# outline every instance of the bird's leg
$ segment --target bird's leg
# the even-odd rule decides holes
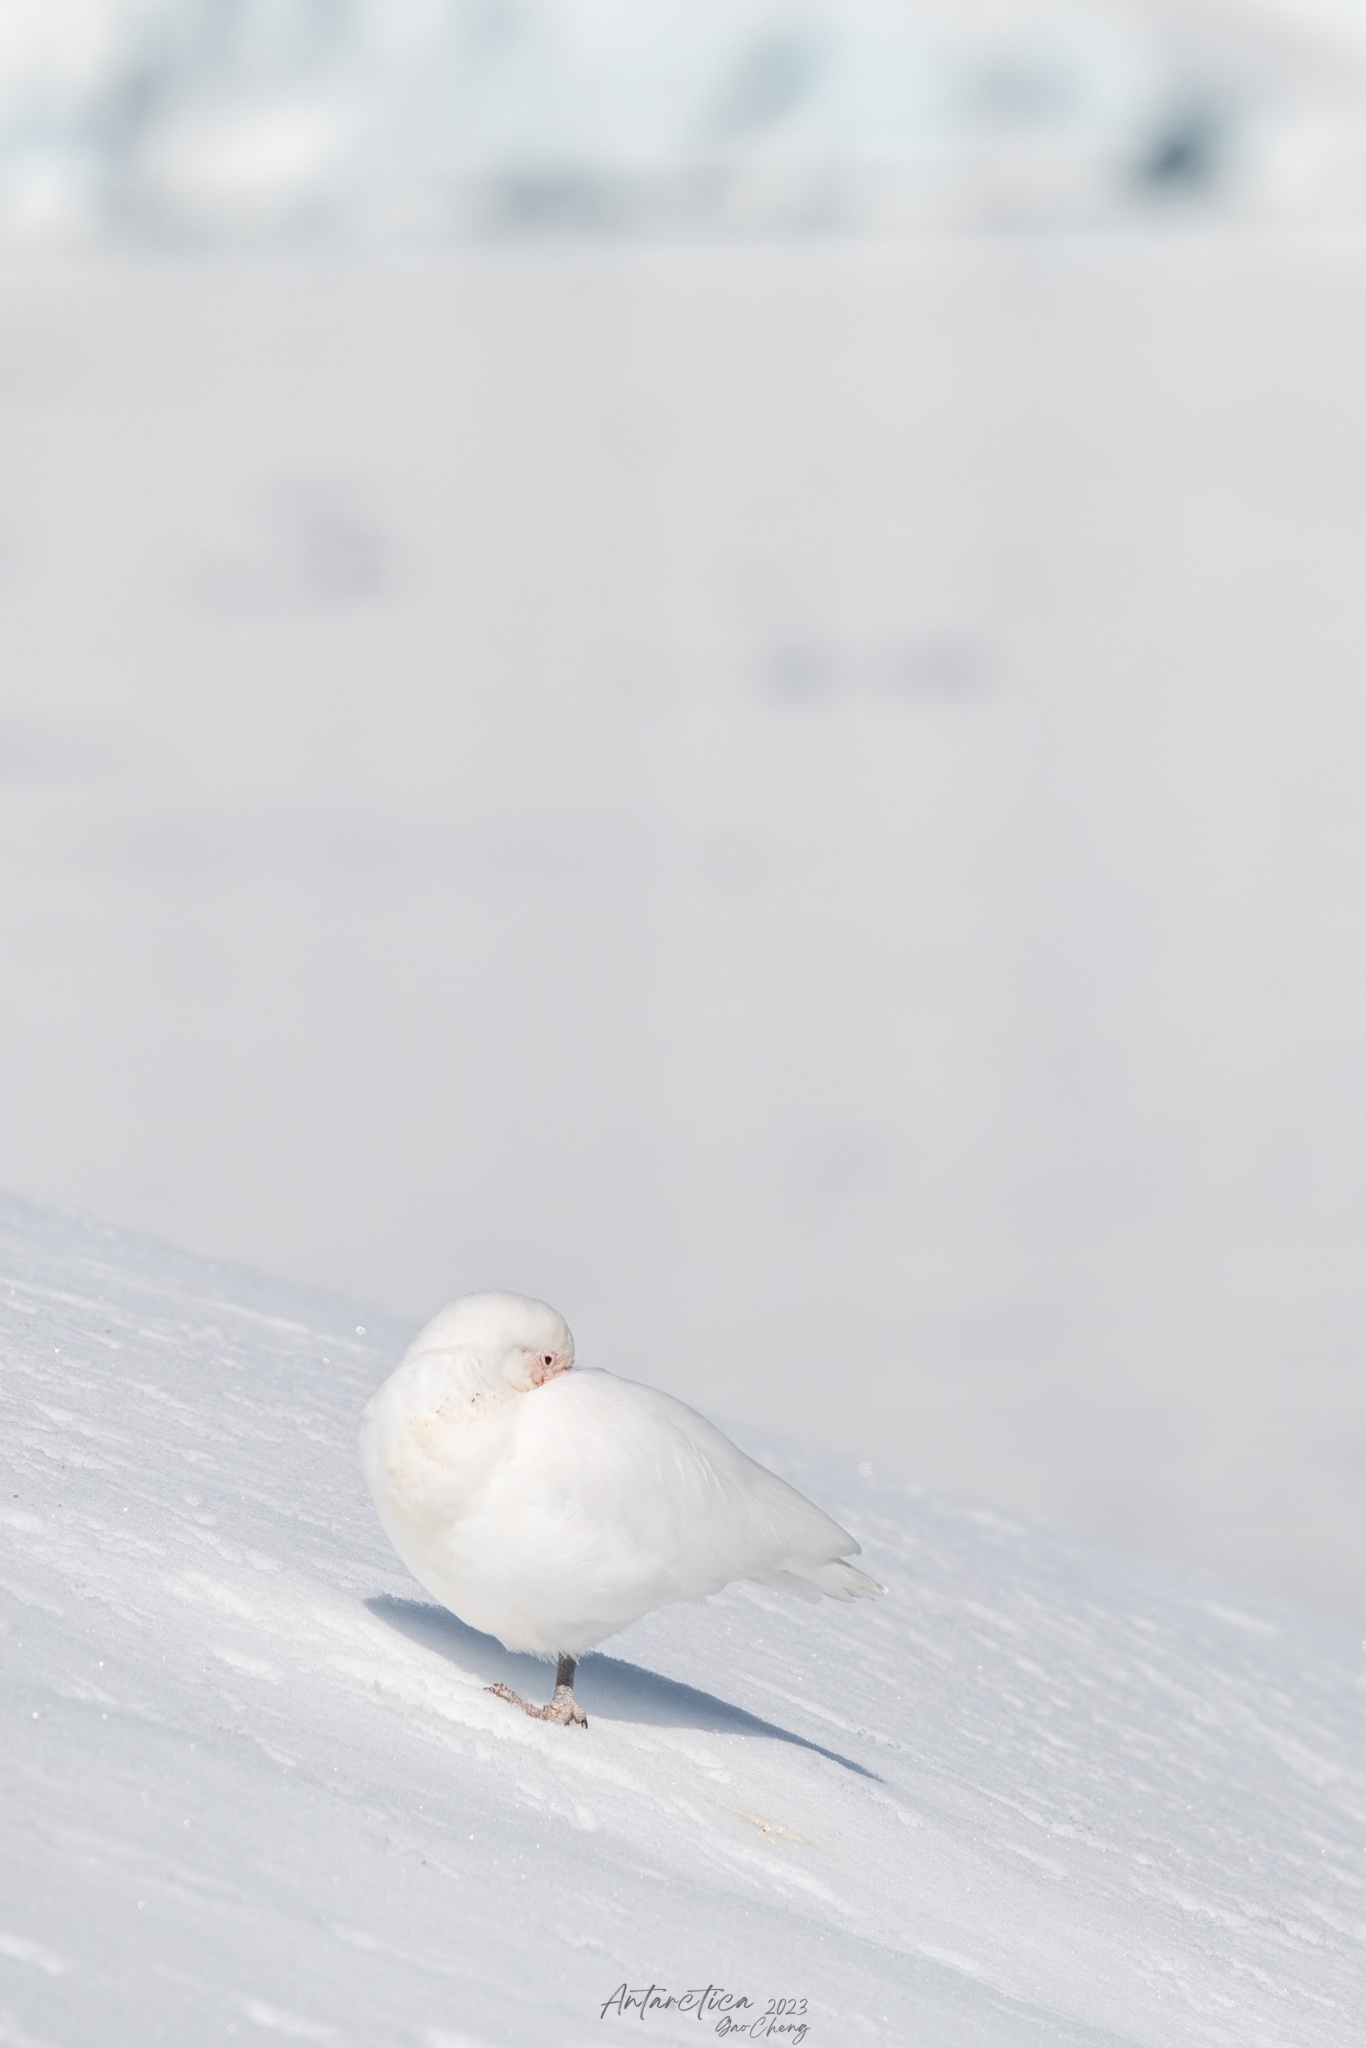
[[[587,1717],[573,1697],[573,1685],[576,1669],[576,1659],[562,1654],[558,1660],[555,1690],[551,1702],[540,1710],[542,1717],[560,1724],[587,1726]]]
[[[531,1717],[545,1719],[561,1725],[588,1726],[587,1717],[573,1697],[573,1683],[577,1660],[562,1654],[558,1660],[555,1690],[551,1701],[543,1707],[527,1702],[501,1682],[485,1689],[512,1704],[519,1706]]]

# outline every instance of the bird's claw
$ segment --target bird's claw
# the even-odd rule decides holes
[[[575,1725],[584,1727],[588,1725],[586,1714],[571,1694],[558,1689],[550,1703],[538,1710],[541,1717],[561,1725]]]
[[[550,1703],[543,1706],[528,1702],[506,1685],[499,1683],[485,1687],[488,1692],[520,1708],[530,1717],[543,1719],[561,1725],[588,1726],[586,1714],[570,1693],[558,1688]]]

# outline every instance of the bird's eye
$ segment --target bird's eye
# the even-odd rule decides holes
[[[543,1363],[548,1367],[554,1364],[554,1354],[543,1354]]]

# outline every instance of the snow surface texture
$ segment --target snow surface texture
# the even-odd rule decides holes
[[[987,1511],[755,1445],[856,1530],[890,1595],[873,1609],[813,1611],[754,1588],[650,1616],[580,1667],[587,1733],[537,1725],[487,1695],[489,1682],[535,1685],[547,1676],[416,1595],[380,1533],[356,1465],[355,1415],[409,1334],[338,1302],[12,1202],[0,1211],[5,1378],[6,1853],[0,1865],[0,2040],[27,2048],[259,2039],[455,2048],[507,2043],[701,2039],[695,2019],[599,2017],[621,1983],[805,1999],[811,2043],[1230,2043],[1242,2048],[1360,2042],[1366,2022],[1362,1686],[1356,1640],[1336,1626],[1221,1592],[1213,1581],[1099,1552]]]
[[[1233,197],[1258,211],[1359,212],[1366,196],[1361,13],[1355,0],[1225,6],[1185,0],[1179,13],[1149,0],[1035,0],[1003,10],[991,0],[908,6],[903,0],[547,0],[356,0],[344,7],[243,0],[94,0],[74,10],[30,0],[0,21],[0,236],[39,239],[96,233],[238,240],[264,237],[428,241],[486,229],[901,228],[939,222],[1086,219],[1171,195]]]

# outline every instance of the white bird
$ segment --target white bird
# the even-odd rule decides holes
[[[510,1650],[557,1658],[555,1695],[547,1706],[532,1705],[502,1685],[488,1688],[538,1718],[587,1725],[572,1692],[576,1660],[588,1649],[657,1606],[703,1597],[746,1578],[811,1600],[873,1596],[884,1588],[844,1559],[860,1545],[810,1500],[742,1452],[700,1414],[665,1393],[597,1369],[574,1368],[574,1341],[563,1318],[545,1303],[491,1291],[452,1302],[425,1327],[362,1413],[361,1461],[383,1525],[404,1563],[425,1588],[468,1625],[495,1636]]]

